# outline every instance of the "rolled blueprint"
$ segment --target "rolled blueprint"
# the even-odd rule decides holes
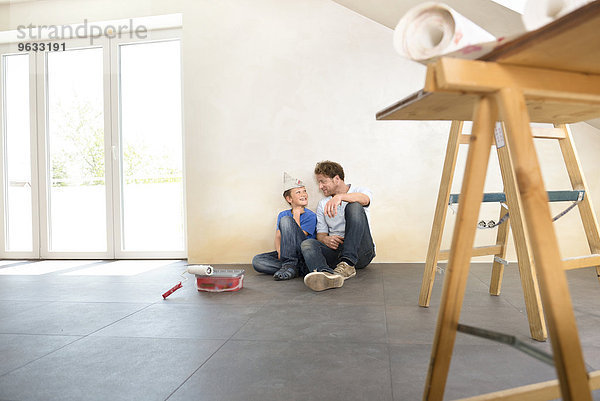
[[[590,0],[527,0],[522,18],[524,24],[527,30],[533,30],[537,29],[592,1]]]
[[[405,57],[424,63],[445,54],[460,50],[464,53],[477,53],[482,50],[480,44],[486,42],[492,42],[491,49],[497,44],[494,36],[443,3],[433,2],[426,2],[410,9],[400,20],[394,31],[394,47],[398,53]],[[479,54],[473,54],[470,58],[477,58]]]

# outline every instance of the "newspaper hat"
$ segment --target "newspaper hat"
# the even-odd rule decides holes
[[[284,172],[283,177],[283,192],[284,192],[290,189],[294,188],[305,187],[304,183],[300,180],[292,177],[286,172]]]

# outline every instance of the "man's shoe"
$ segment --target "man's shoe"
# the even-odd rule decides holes
[[[338,263],[335,269],[334,270],[335,273],[343,277],[344,279],[345,280],[355,276],[356,272],[355,267],[354,267],[343,261],[339,263]]]
[[[333,274],[326,272],[311,272],[304,277],[304,284],[314,291],[322,291],[328,289],[337,288],[342,287],[344,282],[344,278],[337,274]]]

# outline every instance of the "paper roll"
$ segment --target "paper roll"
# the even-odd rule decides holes
[[[592,1],[590,0],[528,0],[525,6],[522,18],[524,24],[527,30],[533,30],[537,29]]]
[[[191,274],[202,275],[212,275],[214,270],[212,266],[208,265],[189,265],[187,269],[187,272]]]
[[[425,63],[444,54],[466,48],[468,53],[469,47],[484,42],[495,42],[495,37],[485,30],[444,4],[436,2],[426,2],[410,9],[400,20],[394,31],[394,47],[399,54],[413,60]],[[469,50],[476,51],[480,50],[477,46]]]

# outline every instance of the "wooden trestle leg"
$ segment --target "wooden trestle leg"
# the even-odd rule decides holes
[[[575,148],[573,144],[569,128],[565,124],[555,125],[564,131],[565,137],[559,140],[559,144],[571,183],[573,189],[580,189],[585,190],[585,197],[578,205],[579,210],[590,250],[592,254],[600,254],[600,238],[598,222],[593,206],[590,193],[587,186]],[[600,281],[600,266],[596,266],[596,273]]]
[[[426,307],[430,306],[431,293],[434,282],[436,269],[442,238],[452,182],[454,174],[460,141],[459,141],[463,125],[463,121],[453,121],[451,127],[448,141],[446,149],[446,153],[438,195],[432,228],[419,298],[419,306]]]
[[[532,251],[540,285],[540,293],[548,324],[554,359],[563,400],[568,401],[592,401],[577,329],[565,273],[562,263],[548,203],[548,197],[544,187],[540,168],[534,146],[530,128],[530,123],[523,93],[518,88],[501,88],[496,94],[499,108],[507,129],[507,136],[528,231]]]
[[[506,196],[506,200],[510,213],[510,222],[518,260],[518,265],[531,336],[534,340],[543,341],[547,340],[547,332],[536,273],[533,262],[521,205],[521,201],[519,197],[513,163],[510,154],[510,145],[501,137],[506,130],[505,124],[501,124],[500,139],[503,143],[497,144],[500,168]],[[498,268],[492,275],[490,286],[490,293],[497,288],[498,295],[502,276],[501,272]],[[500,237],[500,230],[497,237]]]
[[[477,221],[479,213],[491,147],[494,127],[498,114],[494,99],[490,97],[482,97],[476,109],[462,186],[461,195],[456,222],[453,235],[449,261],[446,272],[428,374],[423,397],[424,400],[442,400],[450,364],[459,319],[466,286]]]

